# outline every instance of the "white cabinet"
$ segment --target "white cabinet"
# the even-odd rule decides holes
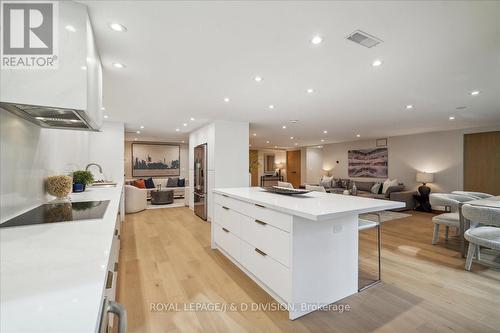
[[[212,231],[216,245],[241,265],[268,290],[277,295],[280,301],[288,302],[290,298],[290,290],[291,280],[289,267],[290,263],[290,233],[286,230],[290,230],[292,216],[271,210],[260,205],[256,205],[218,194],[214,194],[214,215],[212,223]]]

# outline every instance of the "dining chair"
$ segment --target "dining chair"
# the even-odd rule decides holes
[[[480,246],[496,250],[500,250],[500,208],[497,208],[464,204],[462,207],[462,212],[465,218],[469,220],[471,224],[469,229],[465,232],[464,237],[469,243],[469,244],[465,266],[466,271],[471,271],[472,261],[475,255],[478,260],[480,260]]]
[[[326,192],[325,188],[323,186],[317,185],[305,185],[305,189],[309,191]]]
[[[358,286],[358,291],[361,291],[373,286],[381,281],[381,233],[380,224],[381,220],[379,214],[375,214],[377,215],[377,222],[363,219],[358,219],[358,232],[365,230],[376,228],[377,236],[377,276],[374,281],[363,286]],[[358,274],[359,277],[359,271]]]
[[[488,198],[493,197],[493,195],[481,192],[463,191],[452,191],[451,194],[465,195],[473,197],[476,199],[484,199]]]
[[[288,182],[286,182],[278,181],[278,185],[279,187],[292,188],[292,189],[294,188],[292,184]]]
[[[460,227],[460,222],[459,207],[460,203],[475,200],[475,198],[470,196],[448,193],[433,193],[428,197],[432,207],[438,206],[445,207],[446,213],[441,214],[433,217],[432,220],[434,224],[434,229],[432,241],[433,245],[437,244],[439,239],[439,231],[440,225],[444,225],[446,229],[445,230],[445,240],[448,240],[450,226],[458,230]]]

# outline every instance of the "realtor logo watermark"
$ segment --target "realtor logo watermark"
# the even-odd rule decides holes
[[[1,21],[2,32],[1,37],[1,65],[2,69],[56,69],[58,65],[58,1],[2,1],[1,8],[2,10]]]

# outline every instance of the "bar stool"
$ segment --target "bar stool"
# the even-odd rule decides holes
[[[362,291],[375,285],[381,282],[381,238],[380,221],[381,223],[380,215],[376,212],[378,222],[368,220],[360,219],[358,221],[358,232],[365,230],[376,228],[377,236],[377,247],[378,261],[377,259],[378,273],[376,279],[372,282],[366,285],[362,286],[358,286],[358,292]],[[359,274],[359,267],[358,269],[358,276]]]

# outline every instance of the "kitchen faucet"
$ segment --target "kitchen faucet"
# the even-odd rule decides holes
[[[85,170],[88,171],[89,167],[93,165],[98,167],[99,169],[99,171],[102,175],[102,168],[99,164],[95,163],[90,163],[86,166]]]

